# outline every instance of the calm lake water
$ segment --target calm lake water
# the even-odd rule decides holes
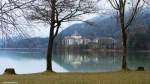
[[[96,52],[90,53],[92,52],[85,52],[78,51],[74,52],[58,52],[54,54],[53,59],[53,63],[52,61],[53,66],[53,70],[56,72],[103,72],[116,71],[121,70],[121,65],[122,55],[121,53],[111,52]],[[29,50],[0,50],[0,74],[4,74],[3,73],[6,68],[15,68],[16,73],[19,74],[24,74],[41,72],[46,70],[46,53],[35,50],[27,51]],[[129,53],[128,62],[128,66],[129,68],[134,70],[138,67],[141,66],[145,67],[146,71],[150,69],[150,53],[145,53],[135,52],[131,52],[133,53]]]

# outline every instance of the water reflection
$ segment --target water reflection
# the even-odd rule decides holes
[[[53,70],[57,72],[103,72],[116,71],[121,70],[122,53],[116,52],[99,52],[93,51],[95,52],[87,51],[57,51],[57,52],[53,54],[53,63],[52,61]],[[18,75],[19,74],[34,73],[41,72],[46,70],[46,52],[33,51],[29,52],[23,51],[10,51],[4,50],[6,51],[0,51],[0,74],[2,74],[4,72],[5,68],[15,68],[15,69]],[[137,67],[142,66],[147,70],[149,70],[150,68],[150,53],[143,52],[131,52],[133,53],[129,53],[128,60],[128,67],[131,69],[135,70]]]
[[[56,53],[54,59],[59,64],[67,69],[72,72],[93,72],[102,71],[100,72],[113,71],[120,70],[121,62],[121,55],[120,53],[108,52],[82,52],[84,51],[80,52],[80,51],[78,52],[64,52]]]
[[[134,70],[138,67],[141,66],[145,68],[146,70],[150,69],[150,53],[146,52],[130,52],[129,54],[128,61],[128,65],[130,69]]]
[[[122,53],[120,52],[91,52],[79,51],[69,52],[71,51],[65,52],[60,52],[60,50],[58,54],[58,52],[56,53],[55,54],[53,58],[54,60],[55,61],[60,65],[71,72],[101,72],[116,71],[121,70],[122,60]],[[150,69],[150,53],[146,52],[130,52],[128,55],[128,67],[133,70],[135,70],[140,66],[144,67],[146,70]]]

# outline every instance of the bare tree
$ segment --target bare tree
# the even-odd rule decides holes
[[[141,6],[140,6],[142,2],[142,0],[108,0],[111,5],[117,12],[119,20],[121,30],[122,34],[123,50],[123,55],[122,64],[122,68],[123,70],[127,70],[128,69],[127,66],[128,48],[127,47],[128,31],[127,31],[129,27],[135,19],[138,11]],[[128,13],[126,12],[131,12],[127,14],[129,14],[130,15],[125,15]],[[127,11],[128,9],[129,11]]]
[[[48,44],[47,57],[47,71],[52,71],[52,64],[51,62],[52,58],[53,46],[54,40],[58,34],[60,27],[63,21],[64,22],[76,20],[79,19],[75,17],[80,16],[82,16],[80,15],[91,13],[96,11],[96,7],[94,6],[97,4],[93,2],[95,1],[87,0],[37,0],[37,2],[29,8],[31,9],[28,14],[28,19],[38,21],[43,21],[43,22],[48,24],[49,26],[50,24],[49,40]]]
[[[23,29],[18,26],[17,18],[21,17],[21,15],[19,11],[22,11],[25,7],[26,9],[27,5],[32,4],[32,2],[36,1],[34,0],[23,0],[25,1],[19,0],[1,0],[0,3],[0,31],[1,37],[4,41],[8,39],[10,39],[11,35],[14,34],[18,34],[22,36],[26,36]]]

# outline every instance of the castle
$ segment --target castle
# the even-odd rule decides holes
[[[64,37],[63,41],[61,42],[65,45],[85,45],[89,43],[90,41],[91,43],[91,40],[81,36],[78,32],[73,33],[71,36],[68,36]]]
[[[65,46],[69,46],[80,45],[93,45],[91,47],[95,46],[97,48],[107,49],[112,48],[116,48],[117,44],[117,40],[116,40],[111,37],[100,37],[96,38],[93,40],[86,38],[82,36],[77,32],[75,32],[70,36],[63,37],[65,38],[62,40],[62,44]]]

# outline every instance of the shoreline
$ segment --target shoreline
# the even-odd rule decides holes
[[[97,52],[95,51],[106,52],[122,52],[122,49],[77,49],[80,51],[86,51],[93,52],[91,51]],[[31,49],[38,49],[41,50],[39,49],[46,50],[48,49],[46,48],[0,48],[0,50],[18,50]],[[69,51],[78,50],[76,49],[67,49],[61,48],[59,49],[54,49],[54,51]],[[150,52],[150,50],[129,50],[129,52]]]
[[[57,49],[54,51],[74,51],[74,50],[78,51],[82,51],[85,52],[83,51],[88,52],[121,52],[119,53],[123,52],[122,49],[77,49],[79,50],[75,49]],[[130,50],[127,52],[145,52],[149,53],[150,51],[150,50]]]
[[[150,84],[150,71],[129,71],[125,72],[123,71],[119,71],[117,72],[113,72],[93,73],[63,73],[47,72],[37,73],[33,74],[19,75],[0,75],[0,83],[9,82],[17,82],[17,84]]]

